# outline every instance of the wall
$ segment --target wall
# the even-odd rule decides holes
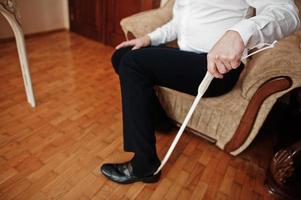
[[[23,30],[25,34],[29,34],[42,32],[66,28],[64,29],[69,29],[68,1],[69,0],[17,0],[17,5],[21,18]],[[12,32],[9,25],[3,16],[0,13],[0,38],[8,38],[13,36]]]

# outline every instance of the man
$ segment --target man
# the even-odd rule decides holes
[[[242,55],[246,54],[246,50],[263,43],[269,43],[287,36],[295,31],[299,26],[298,11],[292,0],[231,0],[227,1],[217,0],[176,0],[173,10],[173,17],[171,21],[145,36],[134,40],[124,42],[117,46],[117,50],[112,57],[112,62],[115,70],[119,75],[121,87],[123,115],[124,147],[125,151],[134,152],[134,157],[126,163],[104,164],[101,168],[101,172],[110,180],[120,183],[131,183],[139,181],[146,182],[155,182],[159,180],[161,174],[152,175],[161,164],[156,152],[154,131],[157,127],[161,127],[168,123],[168,119],[155,94],[153,86],[158,85],[167,87],[196,96],[198,86],[208,70],[215,78],[204,95],[208,97],[217,96],[224,94],[233,88],[244,66],[241,62]],[[157,46],[174,40],[178,40],[179,49],[166,48]],[[251,7],[256,8],[257,16],[251,17]]]

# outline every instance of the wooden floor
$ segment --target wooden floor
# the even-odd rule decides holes
[[[119,185],[111,182],[98,173],[99,166],[104,162],[127,161],[132,155],[122,151],[122,130],[119,82],[110,65],[110,57],[114,49],[67,32],[60,32],[44,36],[35,37],[27,40],[27,44],[29,59],[37,102],[37,107],[33,109],[26,102],[22,79],[15,45],[13,42],[0,44],[0,199],[103,199],[203,199],[207,200],[214,199],[273,199],[264,187],[265,171],[268,165],[270,152],[263,149],[262,140],[257,141],[243,154],[237,157],[233,157],[202,140],[198,137],[188,133],[184,135],[163,172],[160,182],[155,184],[147,184],[137,183],[129,185]],[[158,133],[157,138],[158,142],[157,146],[161,159],[173,138],[174,134],[165,135]]]

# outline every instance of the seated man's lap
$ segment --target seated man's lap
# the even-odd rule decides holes
[[[132,47],[126,47],[116,50],[112,57],[112,63],[116,72],[118,73],[120,67],[132,67],[136,68],[144,73],[147,73],[147,77],[151,77],[153,84],[170,88],[193,95],[196,95],[198,86],[207,72],[207,53],[200,54],[186,51],[182,51],[178,49],[165,47],[149,47],[133,50]],[[205,95],[206,96],[218,96],[230,91],[235,84],[239,77],[239,75],[243,68],[242,64],[238,69],[232,70],[226,74],[225,74],[223,79],[214,79]]]

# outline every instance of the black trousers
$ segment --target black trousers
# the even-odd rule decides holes
[[[156,85],[163,86],[196,96],[197,94],[198,86],[203,79],[207,71],[207,53],[200,54],[184,51],[178,49],[162,47],[149,47],[135,50],[131,50],[131,47],[127,47],[116,50],[112,57],[112,63],[114,68],[120,79],[122,102],[123,122],[124,150],[130,152],[134,152],[135,155],[132,161],[135,176],[146,176],[152,174],[160,164],[156,151],[156,140],[154,130],[155,123],[164,123],[168,119],[156,96],[153,87]],[[237,81],[244,66],[242,63],[240,67],[225,74],[223,79],[214,79],[205,94],[206,97],[218,96],[226,93],[232,89]]]

